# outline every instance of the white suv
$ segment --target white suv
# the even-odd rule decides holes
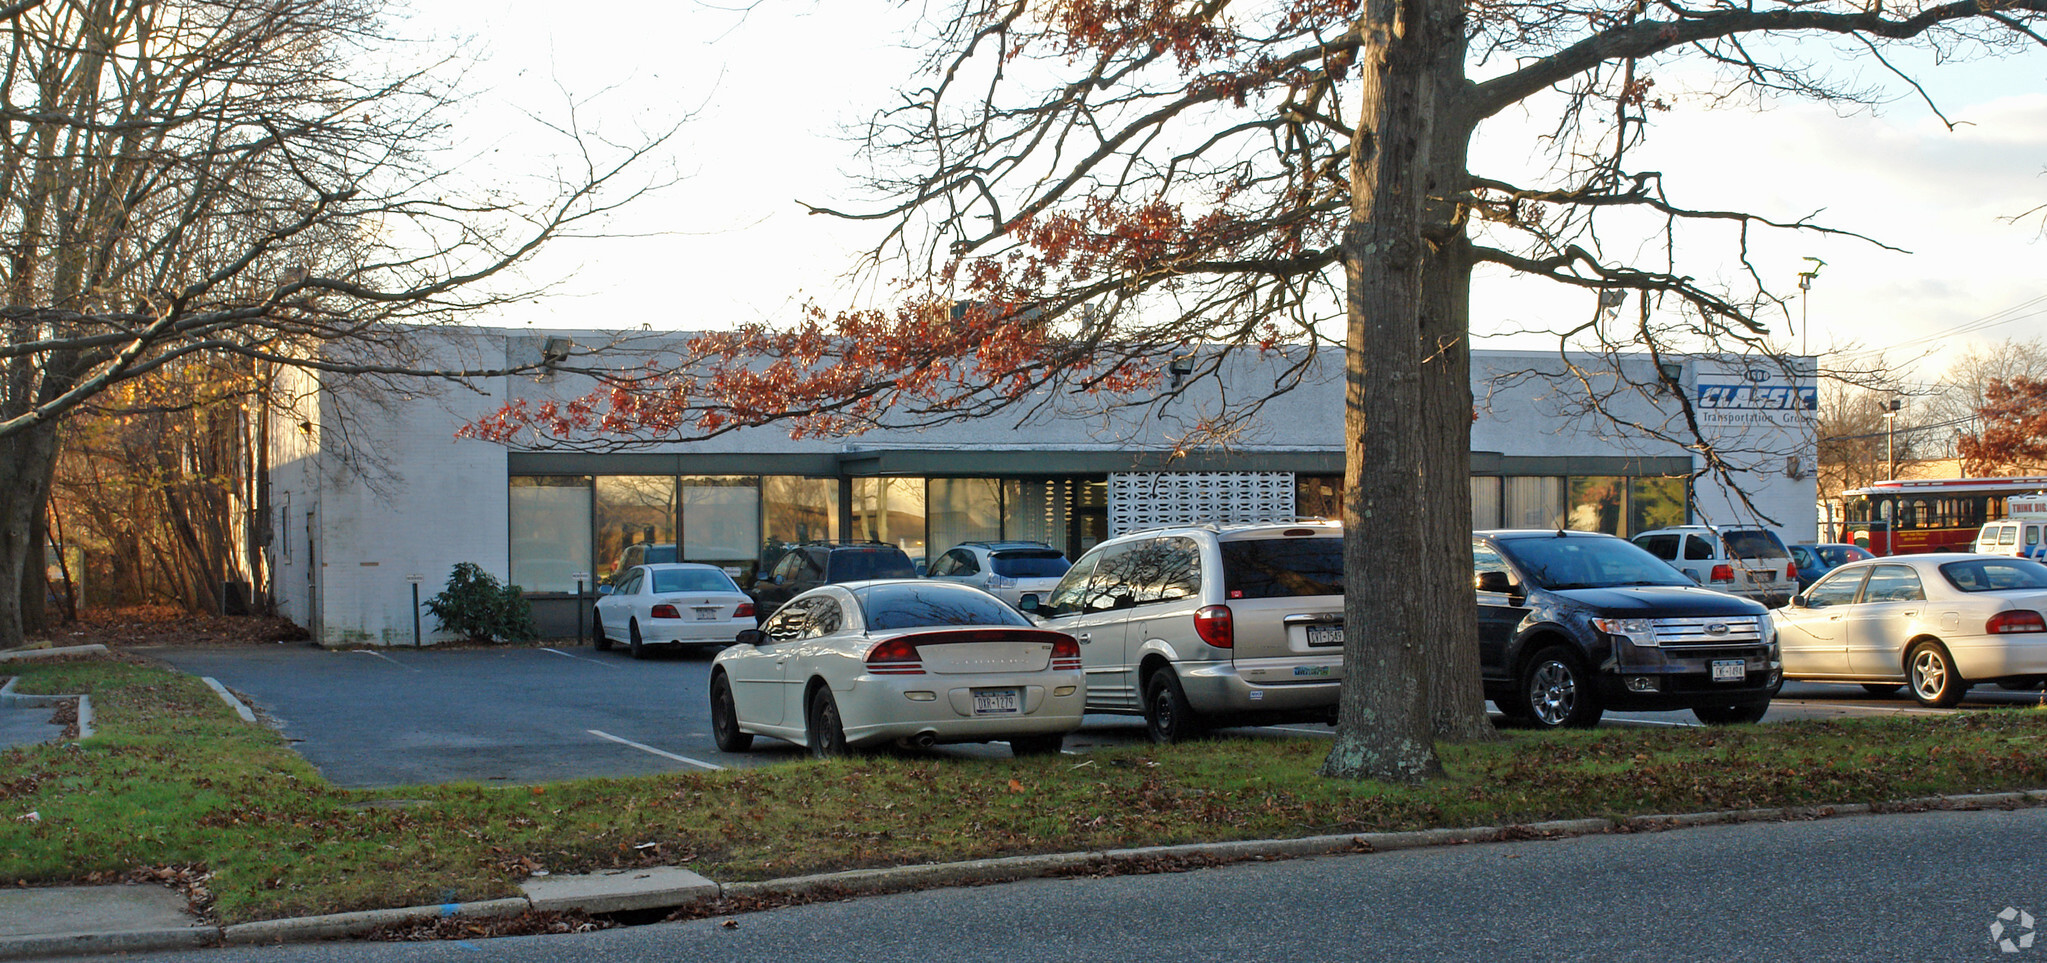
[[[1044,543],[1031,541],[969,541],[961,543],[937,558],[929,567],[926,577],[964,583],[987,591],[1013,606],[1021,606],[1025,595],[1034,595],[1042,602],[1071,566],[1063,552]]]
[[[1087,681],[1086,711],[1143,715],[1154,742],[1178,742],[1216,725],[1300,721],[1334,722],[1342,673],[1343,603],[1342,529],[1336,522],[1185,526],[1130,533],[1105,542],[1083,554],[1043,601],[1023,608],[1044,627],[1073,635],[1080,643]]]
[[[1773,607],[1782,605],[1799,591],[1796,566],[1783,542],[1770,530],[1757,528],[1723,529],[1700,525],[1685,525],[1660,529],[1636,535],[1631,542],[1672,565],[1705,587],[1752,599]]]

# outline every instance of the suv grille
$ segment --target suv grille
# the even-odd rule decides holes
[[[1749,644],[1761,644],[1760,618],[1753,616],[1730,616],[1726,617],[1700,617],[1666,618],[1652,620],[1659,645],[1666,647],[1704,647]],[[1725,627],[1716,632],[1714,627]]]

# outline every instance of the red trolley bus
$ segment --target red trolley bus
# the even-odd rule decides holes
[[[2006,499],[2010,496],[2047,491],[2047,476],[2020,477],[1885,481],[1841,493],[1841,515],[1831,527],[1840,541],[1856,543],[1879,555],[1971,550],[1976,533],[1983,524],[2006,516]]]

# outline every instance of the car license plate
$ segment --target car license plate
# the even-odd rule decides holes
[[[1753,582],[1773,582],[1775,577],[1775,572],[1771,570],[1748,571],[1749,578]]]
[[[1745,680],[1746,670],[1746,664],[1744,660],[1736,659],[1732,660],[1714,660],[1711,665],[1711,677],[1714,682],[1739,682]]]
[[[700,621],[713,620],[717,620],[721,609],[714,607],[697,607],[694,609],[696,619]]]
[[[1343,646],[1345,630],[1343,625],[1309,624],[1306,628],[1306,643],[1312,647],[1322,647]]]
[[[976,715],[995,714],[1013,714],[1021,712],[1021,692],[1016,689],[978,689],[973,691],[974,701],[974,711]]]

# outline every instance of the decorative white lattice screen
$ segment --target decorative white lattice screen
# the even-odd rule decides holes
[[[1274,521],[1291,521],[1296,517],[1295,478],[1291,472],[1160,472],[1152,473],[1109,473],[1107,486],[1109,531],[1111,536],[1142,529],[1179,524]]]

